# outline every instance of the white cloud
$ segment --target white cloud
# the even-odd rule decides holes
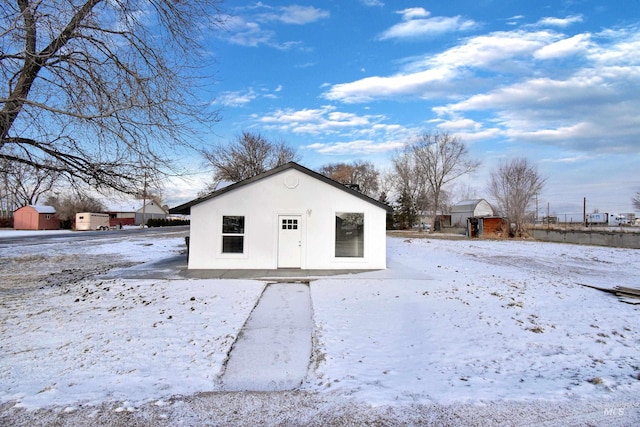
[[[304,109],[300,110],[284,109],[278,110],[272,114],[260,117],[256,117],[256,120],[269,128],[297,133],[314,134],[333,133],[343,131],[352,132],[360,128],[369,128],[382,120],[383,116],[366,115],[362,116],[353,113],[338,111],[332,106],[325,106],[318,109]]]
[[[396,12],[401,15],[403,20],[409,20],[419,18],[424,18],[430,16],[430,12],[420,7],[416,7],[414,8],[409,8]]]
[[[354,140],[346,142],[317,143],[306,145],[303,148],[315,151],[319,153],[337,155],[371,154],[388,152],[402,148],[406,144],[402,141],[377,142],[370,140]]]
[[[435,83],[448,81],[447,80],[452,77],[451,69],[440,68],[438,69],[432,69],[414,73],[403,74],[387,77],[369,77],[350,83],[338,84],[331,87],[324,95],[328,100],[337,100],[348,103],[364,102],[376,99],[387,99],[408,96],[426,96],[426,92],[431,89],[441,91]]]
[[[467,130],[479,130],[482,126],[480,123],[474,120],[465,118],[444,121],[438,124],[437,127],[444,130],[453,132],[457,132]]]
[[[571,24],[578,23],[583,21],[582,15],[573,15],[565,18],[547,17],[543,18],[536,23],[537,26],[545,26],[562,27],[562,28],[570,26]]]
[[[249,10],[249,14],[230,15],[223,19],[224,27],[227,31],[225,36],[228,42],[233,44],[250,47],[255,47],[263,45],[283,50],[290,50],[296,48],[302,48],[302,43],[298,41],[292,41],[278,42],[275,30],[264,27],[274,23],[294,25],[305,25],[328,17],[330,12],[310,6],[293,5],[275,8],[259,2],[255,6],[242,9],[242,13]]]
[[[481,112],[486,116],[485,122],[490,121],[498,125],[508,139],[521,142],[539,142],[582,152],[607,152],[612,153],[637,152],[637,136],[640,132],[640,126],[635,113],[640,110],[640,68],[607,67],[579,70],[572,77],[562,80],[547,78],[534,78],[470,97],[460,102],[433,109],[442,118],[452,115],[458,121],[463,114],[477,114]]]
[[[371,6],[380,7],[384,6],[384,4],[382,1],[378,0],[360,0],[360,1],[363,5],[373,7]]]
[[[590,50],[588,54],[588,58],[593,61],[604,66],[609,65],[640,65],[640,58],[637,53],[640,51],[640,29],[636,27],[616,30],[607,30],[595,35],[594,38],[601,39],[602,43],[599,45],[594,45]]]
[[[219,104],[230,107],[241,107],[249,103],[254,100],[258,96],[253,89],[249,89],[242,91],[230,91],[224,92],[217,96],[214,102],[215,104]]]
[[[281,132],[288,132],[313,136],[317,141],[312,144],[304,145],[303,148],[324,154],[345,154],[354,155],[382,153],[394,150],[402,146],[407,137],[416,133],[416,129],[407,128],[397,123],[387,123],[386,117],[378,115],[360,115],[352,112],[340,111],[334,106],[328,105],[317,109],[308,109],[296,110],[292,109],[280,110],[266,116],[254,116],[253,119],[260,124],[261,128]]]
[[[450,32],[465,31],[475,28],[477,24],[475,21],[458,16],[452,17],[429,17],[431,13],[422,8],[411,8],[396,12],[402,15],[403,22],[394,25],[379,35],[379,39],[383,40],[390,39],[411,39],[436,36]]]
[[[428,98],[438,97],[456,89],[449,87],[451,82],[463,76],[469,68],[494,69],[504,72],[517,65],[517,59],[523,60],[530,59],[532,54],[560,37],[558,34],[545,31],[530,32],[515,31],[511,32],[500,32],[468,38],[461,44],[438,54],[418,59],[414,59],[403,67],[403,72],[390,76],[373,76],[347,83],[333,85],[324,95],[328,99],[350,103],[365,102],[377,99],[389,99],[405,97]]]
[[[534,57],[540,59],[549,59],[565,57],[575,54],[582,53],[586,53],[590,45],[590,34],[579,34],[572,37],[567,38],[545,46],[534,53]]]
[[[310,23],[329,17],[329,12],[312,6],[306,6],[293,5],[289,6],[280,7],[280,14],[275,18],[284,23],[289,24],[301,25]]]
[[[243,46],[254,47],[263,44],[270,44],[274,37],[274,32],[263,29],[258,23],[254,22],[248,21],[241,17],[233,16],[235,17],[230,17],[225,20],[224,28],[227,30],[227,41],[230,43]]]
[[[454,17],[436,17],[427,19],[413,20],[404,23],[398,24],[381,34],[380,39],[393,39],[429,37],[456,31],[462,31],[470,29],[475,26],[475,22],[471,20],[465,20],[459,16]]]
[[[497,32],[468,38],[459,45],[451,48],[441,53],[415,63],[413,67],[447,67],[452,68],[456,67],[465,68],[471,67],[492,69],[498,66],[503,72],[510,67],[509,61],[528,58],[532,54],[545,46],[558,40],[561,36],[553,32],[543,31],[530,32],[519,30],[505,32]]]

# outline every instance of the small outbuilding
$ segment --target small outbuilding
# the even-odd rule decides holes
[[[55,208],[51,206],[44,206],[26,205],[14,211],[14,229],[19,230],[56,230],[60,229],[60,221],[57,216]]]
[[[189,269],[346,269],[386,269],[386,215],[390,207],[355,190],[295,163],[291,162],[251,178],[220,189],[207,196],[170,209],[171,214],[190,215]]]
[[[494,215],[493,207],[484,199],[475,199],[473,200],[468,200],[460,202],[451,208],[451,226],[456,227],[466,227],[468,218],[490,217]]]
[[[472,238],[480,237],[482,236],[489,237],[493,236],[494,237],[504,236],[509,230],[507,221],[501,217],[473,217],[467,219],[467,224],[466,235]]]
[[[123,226],[131,226],[135,225],[135,210],[128,211],[124,210],[116,210],[112,209],[107,212],[109,215],[109,223],[110,227],[119,228]]]

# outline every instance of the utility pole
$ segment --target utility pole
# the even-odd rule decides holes
[[[146,221],[146,217],[145,219],[146,213],[146,206],[147,186],[147,178],[146,171],[144,176],[143,193],[143,200],[142,215],[141,228],[144,228]]]
[[[586,208],[586,197],[584,197],[583,200],[583,224],[586,228],[587,227],[587,223]]]
[[[550,223],[549,212],[550,208],[549,205],[549,201],[547,204],[547,210],[546,214],[547,222],[547,231],[550,228],[549,223]]]

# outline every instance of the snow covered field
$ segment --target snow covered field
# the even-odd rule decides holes
[[[131,425],[220,425],[265,424],[270,425],[377,424],[514,425],[637,425],[640,421],[640,306],[621,303],[615,296],[582,286],[577,283],[606,287],[640,285],[640,251],[522,241],[497,241],[388,238],[388,270],[351,275],[324,277],[310,283],[314,328],[312,360],[301,390],[281,393],[220,393],[226,357],[267,283],[249,280],[188,280],[171,273],[163,279],[101,279],[95,275],[119,267],[176,255],[185,248],[182,235],[148,238],[140,235],[117,238],[82,244],[47,244],[0,248],[0,424],[60,423],[70,425]]]

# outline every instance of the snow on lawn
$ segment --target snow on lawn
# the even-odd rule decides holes
[[[575,284],[639,286],[640,252],[635,250],[515,241],[448,240],[388,238],[388,270],[351,275],[324,277],[311,283],[314,326],[314,353],[302,390],[338,406],[347,398],[373,405],[446,404],[470,402],[587,399],[637,400],[640,390],[640,306],[624,304],[612,295]],[[121,402],[121,410],[173,396],[220,390],[223,362],[266,284],[260,281],[240,280],[91,279],[84,275],[82,280],[68,279],[19,287],[0,287],[0,402],[28,408]],[[58,257],[58,269],[70,268],[66,263],[104,257],[137,263],[176,255],[184,245],[184,239],[135,236],[119,242],[111,239],[54,246],[48,245],[0,249],[0,261],[9,256],[14,271],[23,263],[38,278],[38,262],[45,255]]]
[[[312,390],[336,392],[375,404],[398,402],[423,402],[450,403],[464,401],[587,398],[606,398],[616,392],[636,399],[640,390],[640,306],[621,303],[615,296],[580,286],[576,282],[612,287],[618,285],[639,286],[640,252],[633,250],[513,241],[465,241],[388,239],[390,269],[380,273],[368,273],[365,278],[324,279],[311,283],[316,328],[315,369],[309,377],[307,387]],[[396,271],[402,271],[403,279],[393,279]]]
[[[177,255],[184,247],[183,233],[165,233],[163,237],[144,235],[113,235],[102,239],[82,241],[44,241],[36,245],[5,246],[0,251],[0,326],[0,402],[14,401],[27,408],[70,405],[82,403],[97,404],[104,401],[130,401],[139,403],[156,398],[216,389],[222,367],[230,348],[264,288],[264,283],[253,281],[86,279],[113,267],[151,261]],[[14,236],[21,233],[5,233]]]
[[[3,319],[0,328],[0,351],[2,355],[0,370],[3,386],[0,392],[0,401],[16,400],[26,407],[73,405],[80,402],[96,405],[105,400],[142,402],[150,399],[203,391],[215,390],[224,359],[265,285],[255,281],[228,282],[203,280],[137,280],[131,281],[113,280],[97,282],[82,282],[67,286],[34,289],[30,294],[4,295],[2,302]]]

